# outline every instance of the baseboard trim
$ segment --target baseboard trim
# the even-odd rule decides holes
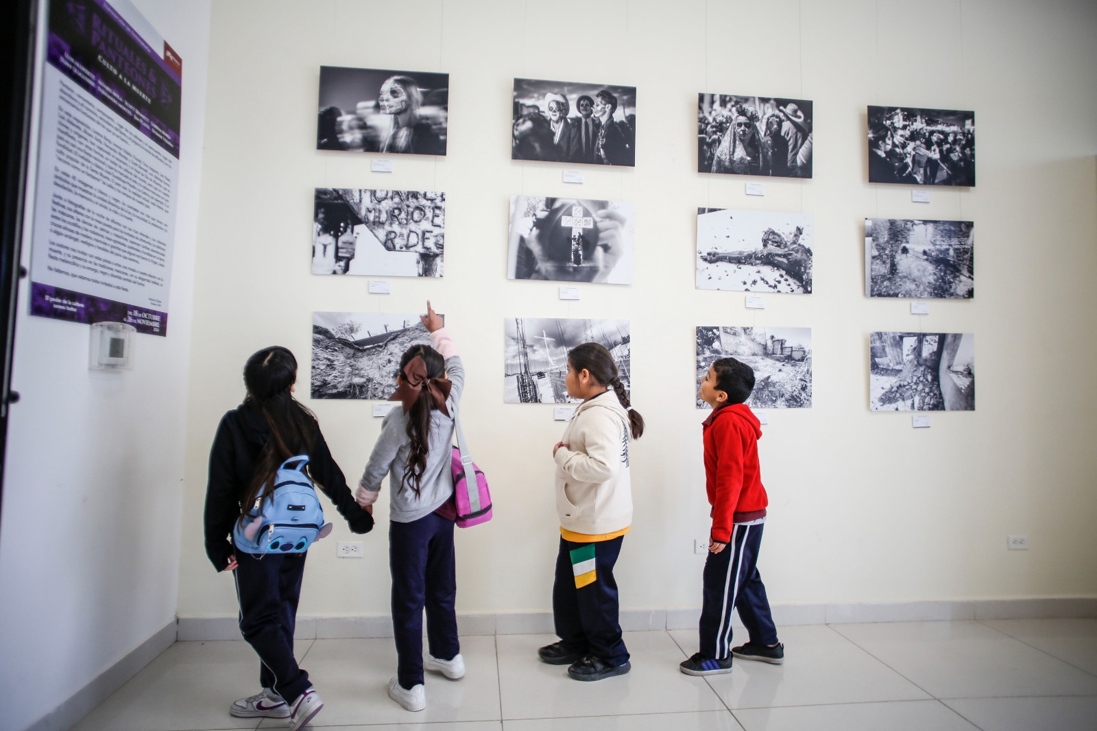
[[[72,696],[46,715],[23,731],[67,731],[177,641],[177,620],[173,620],[151,637],[100,674]]]
[[[841,604],[807,604],[773,605],[774,620],[778,626],[919,621],[943,621],[1097,617],[1097,598],[1079,597],[1075,598],[1055,598]],[[392,637],[393,633],[390,616],[298,617],[296,639],[339,639]],[[459,633],[464,636],[527,634],[553,634],[552,612],[513,612],[497,614],[458,614]],[[642,610],[622,610],[620,620],[624,631],[671,630],[692,630],[697,629],[700,607]],[[178,622],[178,641],[232,640],[241,638],[235,616],[217,617],[179,617]]]

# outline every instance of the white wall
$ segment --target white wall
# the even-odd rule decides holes
[[[380,430],[369,403],[308,400],[312,311],[421,311],[428,296],[447,316],[470,370],[464,413],[475,456],[490,476],[497,509],[493,523],[458,534],[459,612],[548,611],[557,538],[550,452],[561,431],[550,406],[502,404],[504,316],[631,318],[635,404],[649,422],[648,434],[633,447],[635,519],[617,570],[625,609],[699,606],[702,557],[693,555],[692,539],[707,534],[699,413],[693,406],[695,325],[811,326],[814,339],[814,408],[771,412],[760,454],[772,508],[761,563],[771,599],[778,604],[1097,595],[1094,382],[1097,239],[1097,49],[1097,11],[1092,3],[981,0],[704,2],[444,0],[297,3],[285,1],[217,3],[212,16],[207,131],[196,268],[197,293],[189,381],[179,616],[232,616],[237,609],[230,579],[214,574],[201,549],[201,515],[208,450],[218,418],[242,399],[241,369],[248,354],[274,342],[291,347],[303,363],[298,394],[317,414],[337,459],[354,483]],[[511,88],[515,76],[636,85],[638,89],[638,156],[635,170],[586,168],[582,195],[633,201],[637,204],[635,285],[627,287],[584,285],[579,303],[560,302],[556,284],[505,279],[508,203],[510,194],[576,195],[561,182],[561,165],[509,160]],[[310,276],[311,200],[314,186],[445,190],[448,196],[445,279],[392,281],[391,296],[368,295],[365,279]],[[322,64],[450,73],[450,143],[446,159],[392,157],[395,173],[371,174],[368,156],[314,151],[318,69]],[[747,311],[743,294],[694,289],[695,210],[698,205],[801,211],[815,216],[815,294],[768,297],[763,312]],[[803,97],[815,101],[815,178],[809,182],[767,180],[765,198],[746,198],[743,177],[694,173],[697,92]],[[907,301],[870,301],[863,294],[863,218],[973,219],[977,233],[977,295],[973,301],[934,301],[928,317],[911,317]],[[979,187],[932,191],[930,205],[910,202],[910,188],[866,183],[866,107],[869,103],[976,110]],[[978,411],[933,414],[932,429],[913,431],[909,415],[868,412],[868,332],[904,329],[976,333]],[[335,541],[350,536],[345,526],[311,552],[301,610],[302,616],[383,615],[388,613],[387,498],[382,494],[379,529],[365,538],[366,560],[336,560]],[[1006,535],[1028,534],[1030,551],[1006,552]]]
[[[23,398],[11,408],[5,466],[0,555],[0,729],[23,729],[45,716],[174,620],[178,592],[177,573],[181,519],[187,364],[190,350],[194,284],[194,260],[198,198],[201,175],[210,1],[133,0],[150,24],[178,51],[184,61],[180,181],[167,337],[136,335],[134,370],[123,374],[88,371],[89,327],[28,315],[28,280],[22,281],[12,386]],[[25,245],[22,260],[29,265],[29,247]]]

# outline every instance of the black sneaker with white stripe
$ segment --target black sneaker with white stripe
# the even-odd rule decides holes
[[[680,663],[680,671],[685,674],[693,676],[704,676],[730,673],[732,669],[732,658],[715,659],[700,653],[696,653],[687,660]]]
[[[758,644],[749,642],[745,644],[732,649],[732,656],[748,660],[754,660],[774,664],[782,664],[784,657],[784,648],[783,643],[778,643],[775,647],[770,647],[764,644]]]

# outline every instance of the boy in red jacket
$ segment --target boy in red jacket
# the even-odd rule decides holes
[[[711,541],[703,575],[703,603],[700,621],[700,651],[680,664],[681,673],[703,676],[732,672],[732,656],[778,664],[783,663],[784,649],[778,639],[765,589],[756,566],[768,501],[760,476],[757,442],[761,435],[760,423],[745,402],[754,388],[755,379],[752,368],[732,358],[725,358],[714,361],[702,381],[699,395],[714,411],[703,423],[704,458],[708,499],[712,507]],[[750,639],[746,644],[732,648],[732,611],[737,608]]]

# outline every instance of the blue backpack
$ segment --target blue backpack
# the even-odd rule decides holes
[[[251,509],[245,513],[243,522],[238,521],[233,528],[233,540],[237,549],[252,554],[300,553],[306,551],[310,545],[331,532],[330,524],[325,525],[323,511],[312,481],[305,471],[309,458],[305,454],[285,460],[275,473],[272,498],[264,501],[268,488],[264,485]]]

